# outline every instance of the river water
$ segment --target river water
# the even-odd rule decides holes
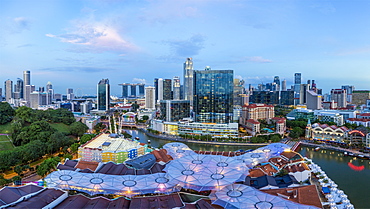
[[[306,157],[311,159],[325,171],[329,178],[338,184],[338,188],[342,190],[347,194],[349,199],[356,209],[370,209],[370,160],[364,160],[348,156],[343,156],[343,154],[339,152],[327,150],[314,151],[314,148],[306,147],[300,147],[299,153]],[[190,148],[194,150],[223,151],[235,151],[241,149],[245,150],[258,148],[258,146],[230,146],[218,145],[204,144],[186,143]],[[159,148],[171,141],[151,137],[137,130],[125,130],[134,137],[140,137],[140,142],[147,143],[150,139],[151,146]]]

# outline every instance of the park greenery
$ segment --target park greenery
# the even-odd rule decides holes
[[[76,122],[72,113],[65,109],[49,109],[44,111],[40,110],[36,110],[23,106],[12,111],[9,109],[12,109],[8,103],[0,103],[1,124],[10,123],[10,128],[9,133],[15,148],[10,150],[0,151],[0,171],[5,171],[14,167],[14,171],[20,175],[22,166],[25,166],[34,161],[41,158],[46,155],[50,155],[54,153],[65,152],[77,141],[76,139],[84,135],[88,128],[86,125],[80,122]],[[69,128],[62,131],[54,128],[51,124],[60,123]]]

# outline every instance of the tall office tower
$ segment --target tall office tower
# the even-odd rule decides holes
[[[73,91],[73,89],[72,88],[68,88],[66,92],[67,94],[66,93],[67,97],[67,100],[73,100],[75,97]]]
[[[35,86],[33,85],[25,85],[24,96],[24,100],[28,102],[30,102],[30,95],[34,90],[35,92]]]
[[[43,87],[39,87],[39,92],[41,93],[45,92],[45,88]]]
[[[29,107],[33,109],[37,109],[40,103],[41,99],[41,93],[36,91],[34,91],[30,93],[29,100]]]
[[[97,86],[97,100],[98,110],[101,111],[109,111],[110,105],[110,89],[109,80],[107,79],[103,79],[101,80],[100,80]]]
[[[130,97],[136,97],[136,84],[131,84],[130,86],[130,90],[131,92]]]
[[[193,67],[193,63],[192,58],[187,58],[187,59],[184,64],[184,99],[186,100],[190,100],[190,105],[192,105],[194,92],[193,87],[194,80],[193,76],[194,72]]]
[[[150,87],[145,87],[145,109],[155,109],[155,102],[156,104],[155,95],[155,87],[149,86]]]
[[[145,95],[145,84],[141,83],[139,84],[138,85],[139,93],[139,97],[143,98]]]
[[[318,110],[318,109],[322,109],[322,96],[317,94],[317,93],[312,90],[308,90],[307,93],[307,109]]]
[[[301,73],[295,73],[294,76],[294,90],[295,94],[294,99],[294,105],[296,105],[300,104],[300,96],[301,98],[300,94],[301,80]]]
[[[274,78],[274,82],[277,86],[276,87],[276,91],[280,91],[280,87],[281,85],[279,76],[275,76]]]
[[[8,79],[8,81],[7,79],[4,83],[5,101],[9,102],[10,103],[13,97],[13,81],[12,81]]]
[[[352,103],[352,96],[353,92],[355,89],[355,87],[353,86],[347,85],[345,85],[340,88],[342,89],[346,89],[347,93],[347,101],[348,103]]]
[[[173,100],[179,100],[181,99],[180,94],[181,94],[181,90],[179,89],[181,89],[180,78],[177,76],[176,75],[173,79]]]
[[[22,79],[18,78],[17,77],[17,81],[14,87],[15,87],[14,89],[14,93],[18,94],[19,95],[18,98],[23,98],[24,96],[24,83]]]
[[[164,79],[161,78],[157,79],[157,81],[155,81],[155,89],[156,97],[156,101],[158,104],[160,100],[163,100],[163,80]]]
[[[245,95],[246,97],[245,93],[244,82],[245,84],[244,80],[236,79],[234,79],[233,82],[234,87],[233,90],[233,104],[234,106],[238,105],[239,106],[243,106],[244,104],[244,100],[243,102]]]
[[[282,82],[282,86],[281,90],[284,91],[288,90],[287,89],[286,82],[285,78]]]
[[[294,84],[301,84],[301,73],[295,73],[294,78],[294,82],[295,80]]]
[[[30,71],[23,71],[23,77],[24,85],[31,85],[30,80]]]
[[[46,85],[46,91],[49,91],[50,89],[54,89],[53,88],[52,84],[49,80]]]
[[[54,100],[54,92],[52,84],[49,80],[46,85],[46,93],[51,95],[48,96],[48,97],[50,101],[48,101],[50,105],[51,103],[51,101]]]
[[[223,123],[229,123],[233,121],[233,70],[203,70],[205,71],[196,70],[194,73],[194,98],[193,105],[194,117],[195,121],[200,122]]]
[[[306,104],[307,100],[306,101],[307,97],[306,99],[307,95],[307,91],[310,90],[310,85],[308,84],[302,84],[300,85],[299,100],[299,104]]]
[[[342,107],[346,107],[347,105],[347,93],[345,89],[332,89],[331,92],[331,100],[335,102],[337,102],[337,107],[341,108]]]
[[[3,98],[2,97],[2,88],[0,88],[0,102],[1,102]]]
[[[163,82],[163,100],[172,100],[172,80],[170,79],[164,79]]]

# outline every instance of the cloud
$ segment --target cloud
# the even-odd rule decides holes
[[[199,54],[200,50],[204,48],[205,37],[200,34],[196,34],[186,40],[171,40],[163,41],[164,44],[169,45],[174,55],[181,57],[190,57]]]
[[[71,44],[78,48],[72,48],[71,51],[78,52],[92,52],[99,53],[108,51],[109,52],[125,53],[125,52],[138,50],[138,47],[123,38],[120,32],[120,28],[116,25],[112,24],[107,21],[97,22],[93,20],[86,21],[80,20],[81,21],[76,21],[72,29],[67,33],[59,35],[50,34],[46,34],[46,37],[57,38],[62,42]]]
[[[137,78],[133,78],[132,83],[140,83],[147,84],[145,79]]]
[[[43,68],[38,70],[43,71],[60,72],[82,72],[95,73],[102,72],[111,71],[115,70],[111,68],[107,68],[91,67],[53,67],[51,68]]]

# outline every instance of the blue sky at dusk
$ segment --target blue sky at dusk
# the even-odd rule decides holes
[[[21,77],[24,70],[31,70],[31,83],[37,86],[45,86],[47,82],[51,81],[57,93],[65,94],[66,88],[74,88],[77,94],[96,94],[96,85],[101,78],[109,78],[113,95],[121,95],[119,83],[144,82],[151,86],[155,77],[170,78],[183,75],[183,63],[187,57],[193,57],[194,69],[201,70],[206,66],[216,69],[233,69],[235,78],[243,78],[247,84],[253,84],[272,82],[276,75],[292,84],[294,73],[301,72],[303,82],[314,79],[318,86],[327,92],[332,88],[338,88],[346,84],[355,85],[356,89],[370,89],[370,1],[362,0],[347,1],[343,0],[332,1],[318,0],[273,0],[269,1],[225,0],[63,0],[0,0],[0,81]]]

